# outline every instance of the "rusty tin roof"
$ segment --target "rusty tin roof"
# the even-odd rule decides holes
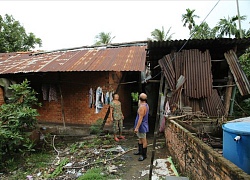
[[[146,46],[131,46],[127,47],[119,47],[111,48],[105,47],[86,49],[65,51],[61,51],[48,53],[44,53],[35,55],[24,53],[4,53],[0,54],[0,74],[28,73],[33,72],[62,72],[85,71],[142,71],[145,69],[146,51],[145,52]]]

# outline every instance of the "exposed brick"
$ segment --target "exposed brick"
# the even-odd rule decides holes
[[[206,180],[209,179],[222,180],[220,179],[227,180],[238,179],[242,180],[246,180],[250,179],[250,175],[248,175],[239,168],[216,152],[210,147],[205,144],[201,140],[194,136],[182,127],[175,122],[171,120],[165,130],[166,139],[166,143],[169,151],[174,160],[178,164],[182,174],[186,174],[193,179],[202,179]],[[185,150],[189,150],[186,153]]]

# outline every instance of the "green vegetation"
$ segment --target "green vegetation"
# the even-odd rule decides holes
[[[48,165],[48,162],[50,162],[52,156],[53,155],[49,152],[41,151],[43,152],[35,152],[27,156],[23,157],[18,157],[9,159],[5,164],[6,164],[5,170],[10,173],[11,172],[15,172],[7,179],[26,179],[26,176],[31,174],[35,172],[40,172],[40,170],[46,169]]]
[[[139,100],[139,93],[137,92],[132,92],[131,94],[133,102],[138,102]]]
[[[35,124],[36,126],[37,121],[36,117],[39,115],[36,109],[32,108],[35,106],[40,106],[36,97],[36,92],[29,86],[29,82],[26,80],[20,84],[16,84],[12,85],[8,88],[12,90],[13,94],[9,99],[9,104],[3,104],[0,108],[0,157],[0,167],[5,167],[5,161],[9,159],[17,153],[24,155],[26,151],[27,152],[34,151],[33,147],[34,143],[30,140],[29,136],[29,132],[35,129]]]
[[[64,158],[64,159],[60,161],[60,163],[57,167],[53,172],[53,173],[48,176],[48,178],[54,178],[61,174],[63,170],[63,166],[67,164],[69,161],[69,159],[68,158]]]
[[[162,41],[171,40],[174,33],[170,34],[169,35],[171,28],[171,26],[165,34],[165,31],[163,25],[161,30],[159,29],[155,29],[155,30],[151,32],[151,36],[153,37],[153,40],[160,41]],[[151,40],[150,37],[149,40]]]
[[[77,180],[102,180],[115,179],[113,178],[117,179],[116,178],[112,176],[114,175],[108,175],[104,173],[102,173],[106,170],[103,168],[92,168],[94,169],[89,169],[84,175],[80,176]]]
[[[101,127],[104,120],[101,118],[99,119],[94,123],[90,126],[90,134],[95,134],[99,135],[101,132]]]
[[[96,42],[95,45],[106,45],[110,44],[115,37],[114,35],[112,38],[110,31],[109,33],[101,32],[97,35],[96,34],[95,40],[96,38]]]
[[[7,52],[30,51],[29,50],[36,47],[34,46],[36,45],[42,46],[42,41],[41,39],[36,37],[33,33],[26,33],[25,28],[21,26],[20,22],[14,19],[13,16],[6,14],[3,18],[0,14],[0,53]]]

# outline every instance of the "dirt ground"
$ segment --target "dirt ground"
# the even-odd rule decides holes
[[[26,174],[27,172],[25,166],[34,166],[34,170],[28,173],[34,178],[38,180],[49,179],[47,177],[57,171],[59,165],[58,160],[59,159],[61,163],[65,158],[69,160],[64,164],[63,164],[61,169],[55,177],[50,179],[66,180],[71,179],[76,179],[78,178],[77,174],[84,175],[88,169],[93,168],[105,167],[105,172],[111,175],[112,179],[132,180],[145,179],[149,179],[149,172],[153,146],[153,132],[147,134],[148,146],[147,158],[143,161],[138,161],[139,156],[133,155],[137,148],[138,139],[134,133],[131,133],[129,130],[124,134],[126,139],[115,142],[113,139],[112,133],[101,136],[92,135],[84,137],[70,137],[56,136],[54,143],[54,148],[51,147],[48,153],[51,154],[51,158],[43,162],[43,163],[48,165],[42,168],[35,168],[35,164],[28,162],[24,163],[24,166],[15,171],[15,176],[12,171],[7,174],[0,174],[0,179],[17,179],[18,174]],[[155,159],[165,159],[169,157],[169,155],[165,146],[165,138],[163,134],[157,136],[157,142],[155,154]],[[121,147],[122,151],[116,153],[112,150],[109,155],[108,150],[112,149],[116,151],[117,147]],[[115,167],[115,171],[110,173],[108,169],[112,166]],[[175,175],[171,168],[167,168],[171,175]],[[111,161],[104,163],[107,159],[111,159]],[[165,162],[169,167],[171,167],[169,163]],[[156,179],[163,179],[162,178],[154,178]]]
[[[148,169],[149,169],[150,164],[152,155],[152,151],[153,147],[152,145],[148,147],[147,157],[148,158],[143,161],[138,161],[138,157],[139,156],[133,155],[134,150],[126,154],[122,157],[125,161],[124,166],[123,166],[118,169],[118,173],[120,174],[122,179],[132,180],[141,179],[148,179],[149,177],[147,173],[145,176],[142,176],[142,171]],[[163,135],[157,138],[157,148],[155,155],[155,159],[164,159],[168,157],[169,155],[165,146],[165,140]],[[137,143],[138,141],[137,137],[133,135],[127,135],[125,140],[121,141],[116,144],[118,144],[125,148],[132,148],[137,147]],[[149,145],[153,143],[153,136],[152,134],[148,134],[148,143]]]

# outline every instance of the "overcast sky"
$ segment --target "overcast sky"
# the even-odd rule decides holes
[[[168,0],[162,1],[77,1],[7,1],[0,0],[0,15],[10,14],[24,26],[27,32],[32,32],[43,41],[43,46],[39,49],[46,50],[52,50],[66,48],[77,47],[87,45],[93,45],[95,41],[95,36],[100,32],[111,32],[115,38],[112,43],[117,43],[146,40],[150,36],[150,32],[156,28],[160,29],[163,25],[166,31],[171,26],[171,33],[175,33],[173,39],[189,39],[189,31],[187,27],[183,27],[181,20],[181,15],[185,13],[187,8],[195,9],[195,14],[201,17],[195,21],[197,25],[202,21],[217,2],[217,0],[195,0],[191,1],[187,0],[178,0],[172,1]],[[214,27],[220,18],[237,15],[236,0],[221,0],[206,20],[210,27]],[[242,23],[242,29],[250,29],[250,0],[239,0],[240,14],[247,16],[247,20]]]

